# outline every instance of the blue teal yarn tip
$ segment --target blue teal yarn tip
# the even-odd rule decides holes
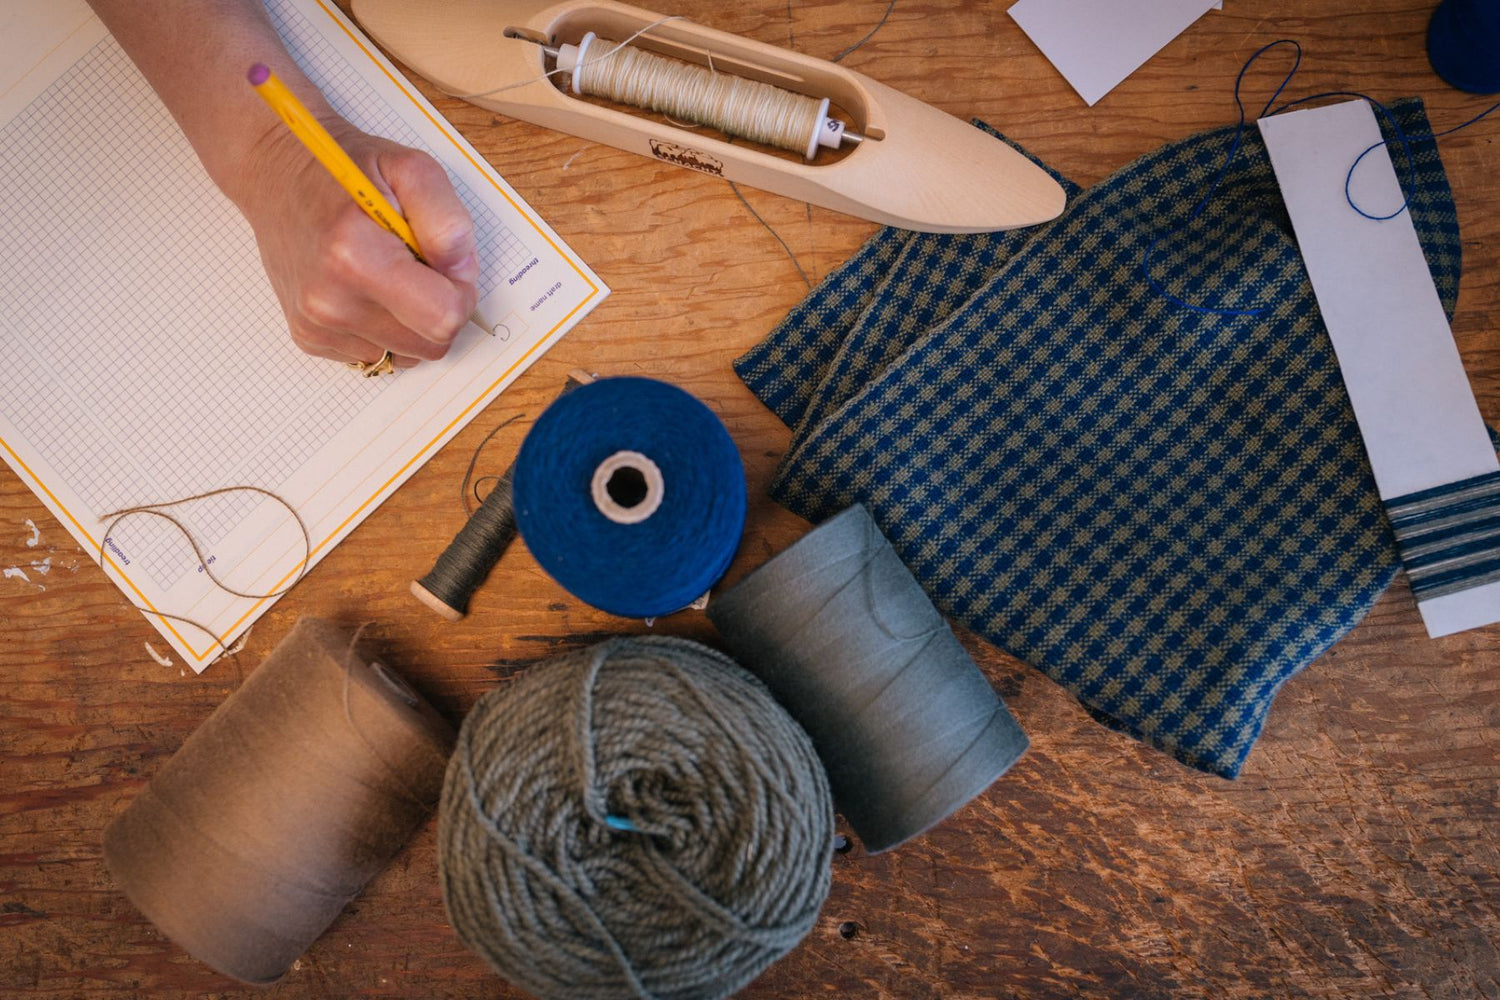
[[[1488,94],[1500,92],[1500,0],[1445,0],[1436,9],[1429,24],[1427,44],[1429,59],[1434,71],[1453,87],[1473,93]]]
[[[605,378],[567,393],[544,412],[523,443],[516,462],[513,488],[518,529],[537,562],[570,593],[600,610],[627,617],[646,618],[681,610],[705,593],[724,574],[736,550],[745,522],[747,496],[743,466],[736,446],[721,421],[703,403],[676,386],[644,377]],[[608,517],[595,500],[592,485],[600,464],[624,451],[643,454],[660,473],[659,507],[638,523],[621,523]],[[626,496],[622,502],[628,508],[641,497]]]

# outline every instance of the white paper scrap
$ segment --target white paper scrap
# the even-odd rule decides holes
[[[1210,0],[1019,0],[1007,11],[1090,107],[1209,10],[1221,4]]]

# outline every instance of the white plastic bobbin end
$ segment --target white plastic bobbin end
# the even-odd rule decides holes
[[[556,62],[556,70],[570,74],[572,92],[576,95],[581,95],[584,91],[581,89],[579,67],[586,62],[588,49],[596,37],[595,33],[587,32],[577,45],[564,44],[559,47]]]
[[[847,124],[840,119],[828,117],[830,101],[824,97],[819,106],[816,122],[805,153],[805,158],[811,160],[816,156],[819,146],[836,149],[840,147]]]
[[[608,520],[621,524],[639,523],[651,517],[661,505],[665,490],[664,478],[658,466],[644,454],[633,451],[619,451],[605,459],[595,470],[591,484],[591,494],[597,508]]]

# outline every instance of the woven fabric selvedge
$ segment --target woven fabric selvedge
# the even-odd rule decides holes
[[[798,335],[779,327],[758,361],[781,355],[788,371],[760,376],[743,358],[739,372],[759,395],[763,383],[803,380],[793,418],[798,431],[771,488],[778,500],[814,521],[863,501],[941,609],[1065,685],[1099,717],[1192,765],[1230,777],[1238,773],[1280,685],[1362,619],[1398,566],[1358,432],[1260,137],[1250,130],[1215,199],[1189,229],[1164,239],[1153,259],[1153,274],[1180,299],[1223,307],[1267,307],[1262,316],[1219,317],[1184,309],[1145,285],[1138,267],[1149,242],[1184,217],[1222,162],[1232,130],[1220,129],[1165,146],[1076,197],[1058,221],[1031,231],[974,295],[941,308],[942,322],[903,338],[900,319],[942,292],[942,282],[884,281],[879,267],[845,275],[812,298],[864,303],[855,316],[803,334],[819,348],[814,368],[793,361]],[[1435,143],[1412,142],[1411,213],[1446,309],[1456,298],[1460,250],[1456,218]],[[879,361],[833,387],[841,347],[857,342],[879,349]],[[1395,108],[1408,134],[1430,131],[1419,101]],[[903,348],[894,356],[879,344],[888,329]],[[803,315],[829,315],[811,299]]]

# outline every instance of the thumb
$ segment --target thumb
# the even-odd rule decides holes
[[[415,234],[425,260],[433,268],[453,281],[471,285],[478,279],[479,270],[473,222],[442,167],[430,156],[417,150],[402,147],[382,151],[378,161],[380,174],[389,186]]]

